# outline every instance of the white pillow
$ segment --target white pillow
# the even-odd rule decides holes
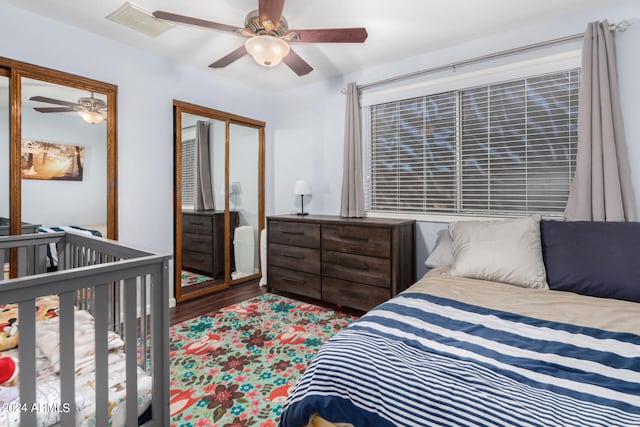
[[[433,250],[424,263],[427,267],[434,268],[442,266],[451,266],[454,260],[452,252],[452,240],[449,234],[449,229],[445,229],[438,231],[435,245]]]
[[[506,283],[529,288],[548,288],[542,254],[540,234],[539,217],[527,217],[524,218],[489,221],[467,221],[453,222],[449,224],[449,231],[453,241],[452,246],[454,261],[449,274],[472,278]]]

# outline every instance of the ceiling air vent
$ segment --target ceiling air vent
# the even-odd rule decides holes
[[[142,33],[151,37],[156,37],[167,30],[173,27],[173,25],[161,20],[154,18],[150,11],[130,2],[126,2],[120,7],[105,18],[107,19]]]

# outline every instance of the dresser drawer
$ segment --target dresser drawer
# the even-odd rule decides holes
[[[324,276],[369,284],[380,287],[389,288],[391,283],[390,266],[390,260],[388,259],[358,255],[322,250],[322,271]]]
[[[281,290],[363,310],[367,310],[387,300],[414,283],[415,271],[415,221],[411,220],[380,218],[344,218],[326,215],[281,215],[267,218],[268,260],[267,272],[269,285],[276,293]]]
[[[269,256],[268,260],[269,264],[319,275],[321,271],[321,259],[319,250],[278,244],[274,243],[269,243]]]
[[[191,233],[206,234],[211,235],[213,230],[212,223],[212,217],[210,216],[203,215],[183,214],[182,217],[183,222],[181,231]]]
[[[389,289],[366,285],[362,284],[338,279],[328,278],[322,278],[322,300],[330,303],[339,304],[361,310],[366,311],[386,301],[390,298],[390,293]]]
[[[390,230],[386,228],[346,225],[323,225],[322,232],[322,246],[324,250],[328,250],[365,255],[387,258],[391,256],[391,247]]]
[[[284,221],[269,221],[267,234],[269,242],[319,249],[320,247],[320,224],[297,223]]]
[[[269,286],[275,290],[280,290],[306,296],[317,299],[321,299],[321,281],[320,277],[315,275],[298,271],[286,269],[271,265],[268,269],[268,280]]]
[[[199,252],[195,252],[188,250],[182,250],[182,262],[183,268],[188,269],[193,269],[212,274],[213,270],[213,258],[210,252],[209,254]]]
[[[200,252],[211,254],[213,249],[212,244],[212,236],[203,234],[187,233],[183,232],[182,238],[182,242],[183,248],[191,251]]]

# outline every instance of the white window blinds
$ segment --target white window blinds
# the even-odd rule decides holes
[[[375,105],[368,108],[369,140],[366,159],[367,175],[366,189],[367,211],[380,212],[453,214],[481,216],[519,215],[535,213],[552,216],[560,215],[564,211],[575,166],[579,69],[523,79]]]
[[[181,180],[182,188],[182,202],[183,206],[188,206],[193,207],[194,205],[195,190],[196,186],[195,179],[195,165],[196,161],[195,144],[195,139],[190,139],[182,141],[182,182]]]

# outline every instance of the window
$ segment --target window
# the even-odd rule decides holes
[[[182,178],[181,182],[182,188],[182,205],[192,208],[194,205],[195,189],[196,185],[195,178],[195,159],[196,155],[195,150],[195,139],[182,140]]]
[[[574,69],[539,76],[374,105],[367,107],[368,132],[369,140],[365,147],[367,178],[365,184],[367,211],[374,212],[490,216],[512,216],[536,213],[548,216],[560,216],[564,210],[574,172],[577,137],[577,113],[580,70]]]

